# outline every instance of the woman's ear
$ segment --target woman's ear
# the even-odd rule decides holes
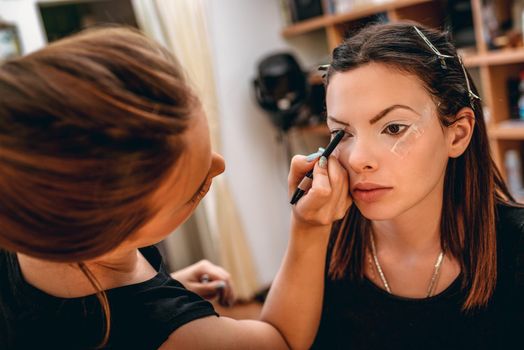
[[[475,121],[475,115],[473,110],[468,107],[463,107],[457,114],[457,118],[455,122],[447,128],[448,142],[449,148],[448,155],[452,158],[456,158],[463,154],[469,144],[474,131]]]

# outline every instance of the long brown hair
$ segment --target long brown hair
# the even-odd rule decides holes
[[[448,162],[445,177],[441,223],[441,245],[445,253],[452,254],[460,263],[463,278],[461,287],[468,292],[462,309],[471,310],[486,305],[494,290],[497,278],[496,217],[495,207],[497,203],[514,203],[491,156],[482,106],[479,100],[474,99],[475,126],[470,144],[464,153],[458,158],[450,158]],[[471,106],[463,70],[455,48],[446,33],[411,22],[389,24],[377,24],[366,27],[347,39],[334,50],[326,81],[335,74],[351,70],[372,62],[384,64],[391,68],[416,76],[436,103],[440,122],[443,127],[451,126],[457,119],[456,113],[462,108]],[[354,204],[344,218],[334,226],[331,237],[332,251],[328,268],[328,276],[333,279],[349,278],[360,279],[364,278],[365,255],[368,248],[371,227],[370,221],[363,216]],[[442,54],[454,57],[447,60],[445,70],[436,55],[415,31],[414,24]],[[479,94],[470,76],[468,77],[473,93]]]
[[[52,44],[36,53],[4,63],[0,68],[0,248],[47,260],[78,264],[96,290],[105,310],[107,329],[103,343],[107,341],[109,334],[109,310],[105,294],[83,262],[100,256],[116,247],[155,215],[149,200],[172,169],[185,145],[180,136],[185,131],[197,100],[186,83],[183,73],[174,57],[161,47],[134,30],[121,28],[103,28],[84,32]]]

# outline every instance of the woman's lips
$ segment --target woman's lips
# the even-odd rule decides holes
[[[356,186],[353,191],[353,195],[354,199],[366,202],[374,202],[379,200],[388,193],[392,190],[392,187],[387,187],[373,186],[365,185],[363,186]]]

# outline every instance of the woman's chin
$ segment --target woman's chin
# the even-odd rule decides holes
[[[360,203],[356,200],[355,204],[359,210],[362,215],[369,220],[379,221],[382,220],[388,220],[393,218],[397,216],[398,214],[391,205],[384,204],[375,202],[376,203]]]

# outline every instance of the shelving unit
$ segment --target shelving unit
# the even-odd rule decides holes
[[[327,34],[329,47],[332,49],[338,45],[344,38],[344,31],[348,25],[357,24],[361,19],[381,13],[386,13],[390,20],[412,19],[412,12],[414,12],[422,15],[417,17],[420,22],[429,25],[433,25],[438,24],[433,20],[435,10],[439,8],[438,3],[432,0],[396,0],[378,4],[363,5],[349,12],[340,14],[329,14],[306,20],[300,22],[286,27],[282,32],[283,37],[291,37],[303,34],[320,29],[325,29]]]
[[[489,136],[494,139],[505,140],[524,140],[524,128],[520,125],[516,125],[513,123],[505,121],[500,123],[489,128]],[[522,123],[518,121],[514,123]]]
[[[476,43],[475,47],[460,51],[463,57],[465,65],[472,75],[475,82],[480,91],[487,114],[488,132],[494,158],[501,171],[505,177],[504,160],[504,154],[509,148],[524,151],[524,122],[511,120],[507,82],[510,77],[518,77],[519,72],[524,70],[524,47],[493,50],[489,49],[484,36],[484,27],[482,11],[482,0],[470,0],[472,17]],[[428,26],[442,28],[444,19],[444,12],[441,1],[435,0],[392,0],[379,4],[372,4],[363,6],[346,13],[325,15],[299,22],[284,28],[281,34],[287,38],[302,35],[315,31],[324,30],[330,51],[340,43],[348,32],[363,25],[373,16],[379,14],[385,14],[388,20],[392,22],[403,20],[413,20]],[[322,127],[309,127],[315,134],[323,131]],[[496,6],[509,6],[511,0],[501,2]],[[312,78],[314,82],[319,78]]]
[[[510,64],[524,62],[524,48],[519,48],[517,49],[506,49],[482,53],[466,55],[464,58],[464,63],[466,67],[471,67],[490,66]]]

